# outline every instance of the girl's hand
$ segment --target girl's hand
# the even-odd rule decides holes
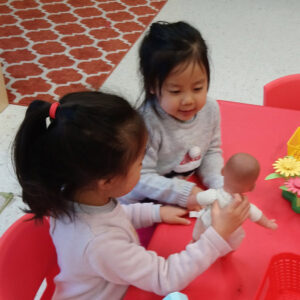
[[[198,204],[196,197],[197,193],[203,191],[202,189],[196,186],[192,189],[190,196],[189,194],[189,196],[187,200],[187,208],[190,212],[191,210],[195,211],[199,211],[202,207]]]
[[[236,197],[230,204],[223,208],[220,208],[218,201],[215,201],[212,206],[212,225],[219,234],[226,240],[228,239],[231,234],[239,227],[242,225],[245,220],[249,217],[249,213],[250,205],[246,196],[241,196],[240,198]]]
[[[182,217],[186,215],[187,215],[188,211],[185,209],[180,207],[174,206],[170,206],[166,205],[168,206],[161,206],[160,209],[160,214],[162,222],[170,224],[181,224],[186,225],[190,224],[190,221],[187,219]]]

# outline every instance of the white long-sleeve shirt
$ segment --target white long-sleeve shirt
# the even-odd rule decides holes
[[[146,198],[152,199],[167,203],[179,205],[185,207],[187,199],[195,185],[194,183],[178,178],[167,178],[166,175],[172,172],[181,173],[187,172],[193,170],[202,178],[205,185],[210,188],[219,188],[223,186],[223,178],[221,174],[221,170],[223,166],[223,162],[221,146],[220,121],[220,116],[218,103],[213,99],[207,97],[207,101],[203,108],[198,112],[192,120],[184,122],[177,120],[165,112],[157,103],[154,110],[154,107],[148,103],[141,107],[140,111],[143,116],[149,132],[149,136],[146,154],[144,158],[140,181],[130,193],[120,198],[120,201],[124,203],[134,203]]]
[[[159,221],[157,205],[151,203],[143,204],[121,205],[112,201],[104,207],[81,205],[76,207],[76,218],[72,222],[66,217],[58,219],[50,218],[50,231],[57,253],[60,272],[55,278],[56,289],[53,299],[78,299],[82,300],[101,299],[112,299],[117,300],[123,297],[129,285],[133,285],[139,288],[162,295],[182,289],[196,277],[206,270],[217,258],[226,254],[232,250],[228,243],[222,239],[212,227],[208,228],[197,242],[188,245],[184,251],[171,255],[166,259],[159,256],[153,251],[148,251],[140,245],[135,228],[153,225],[154,221]]]

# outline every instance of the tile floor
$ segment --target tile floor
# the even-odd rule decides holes
[[[171,21],[185,20],[199,29],[210,47],[212,78],[209,94],[215,98],[253,104],[262,105],[263,85],[276,78],[286,75],[300,72],[300,0],[294,0],[208,0],[169,0],[154,20]],[[14,134],[24,115],[25,107],[10,105],[0,114],[0,192],[13,192],[16,196],[0,215],[0,236],[22,213],[21,208],[24,207],[20,198],[20,189],[14,175],[10,157],[10,148]],[[137,60],[138,40],[104,84],[103,89],[123,94],[132,104],[138,99],[141,91]]]

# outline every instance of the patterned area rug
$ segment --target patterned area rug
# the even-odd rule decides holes
[[[69,92],[89,89],[98,90],[102,84],[133,44],[164,5],[167,0],[119,0],[115,1],[105,0],[24,0],[20,1],[6,0],[0,0],[0,55],[9,101],[14,104],[27,105],[34,99],[41,99],[52,102],[57,100],[63,95]]]

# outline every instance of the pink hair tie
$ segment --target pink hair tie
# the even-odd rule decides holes
[[[58,107],[60,104],[59,102],[54,102],[56,103],[52,103],[49,110],[49,114],[50,118],[55,119],[56,111]]]

